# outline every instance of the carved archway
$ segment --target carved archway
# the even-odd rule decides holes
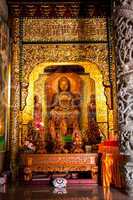
[[[103,83],[103,78],[102,74],[97,65],[90,62],[86,62],[70,63],[66,63],[62,62],[64,63],[42,63],[38,65],[35,66],[30,75],[29,80],[29,84],[25,91],[26,91],[22,97],[24,103],[25,102],[26,103],[22,112],[22,114],[23,124],[27,124],[29,120],[32,120],[34,105],[33,106],[34,92],[34,86],[35,82],[40,81],[41,86],[39,86],[43,89],[38,92],[45,91],[42,85],[43,85],[48,76],[48,74],[45,74],[44,76],[44,69],[49,66],[52,65],[65,65],[63,64],[70,65],[81,65],[84,69],[86,74],[89,74],[92,79],[96,82],[96,99],[97,119],[98,124],[99,122],[100,128],[104,131],[106,128],[106,133],[104,134],[107,134],[108,118],[107,109],[107,100],[105,94]],[[43,116],[45,119],[46,107],[43,102],[43,110],[44,116]],[[45,99],[45,95],[44,92],[41,93],[42,99]],[[86,88],[87,90],[87,85]]]

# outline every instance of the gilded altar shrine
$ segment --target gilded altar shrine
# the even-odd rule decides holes
[[[11,74],[12,85],[11,90],[12,95],[11,104],[11,140],[8,142],[11,147],[11,154],[12,166],[15,170],[15,161],[17,153],[20,152],[25,156],[29,154],[46,156],[52,154],[59,156],[62,155],[66,156],[72,154],[85,154],[86,145],[91,145],[95,150],[100,141],[110,137],[114,136],[117,128],[115,124],[116,118],[114,100],[112,90],[115,87],[111,81],[113,77],[110,65],[114,71],[115,66],[109,62],[110,49],[108,45],[109,33],[107,30],[108,24],[106,17],[97,18],[99,17],[81,19],[73,18],[68,18],[64,19],[54,18],[50,19],[30,17],[25,18],[13,17],[12,22],[13,32],[12,53]]]
[[[98,144],[101,140],[100,132],[96,118],[96,90],[95,81],[90,77],[89,73],[85,73],[85,71],[83,67],[79,65],[53,65],[45,68],[44,73],[40,75],[34,84],[33,98],[34,100],[33,106],[32,119],[26,124],[22,124],[22,139],[21,144],[25,149],[22,150],[28,149],[28,142],[33,145],[32,151],[36,153],[42,153],[46,152],[51,153],[84,153],[85,143],[89,141],[92,144]],[[24,108],[24,114],[26,111]],[[30,96],[31,99],[31,93]]]

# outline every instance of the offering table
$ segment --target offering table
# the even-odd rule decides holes
[[[32,172],[68,172],[77,171],[75,172],[84,171],[91,171],[91,176],[93,180],[97,183],[98,169],[97,162],[98,158],[98,154],[97,153],[93,153],[67,154],[36,154],[24,153],[20,155],[21,162],[21,166],[24,170],[24,179],[25,181],[29,181],[32,180]]]

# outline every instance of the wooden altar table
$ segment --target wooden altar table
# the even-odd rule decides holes
[[[97,184],[98,169],[97,162],[98,158],[98,154],[96,153],[90,153],[70,154],[31,154],[25,153],[20,155],[21,162],[20,167],[22,167],[24,170],[24,180],[27,181],[32,180],[32,172],[57,172],[80,171],[91,171],[91,174],[93,181],[94,179]]]

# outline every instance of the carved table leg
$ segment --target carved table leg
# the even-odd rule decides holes
[[[32,180],[32,158],[27,158],[26,163],[26,165],[24,169],[24,181],[28,181]]]
[[[94,166],[91,171],[92,178],[97,184],[98,178],[98,167],[96,166]]]
[[[29,167],[25,167],[24,170],[24,181],[28,181],[32,180],[32,172],[30,168]]]

